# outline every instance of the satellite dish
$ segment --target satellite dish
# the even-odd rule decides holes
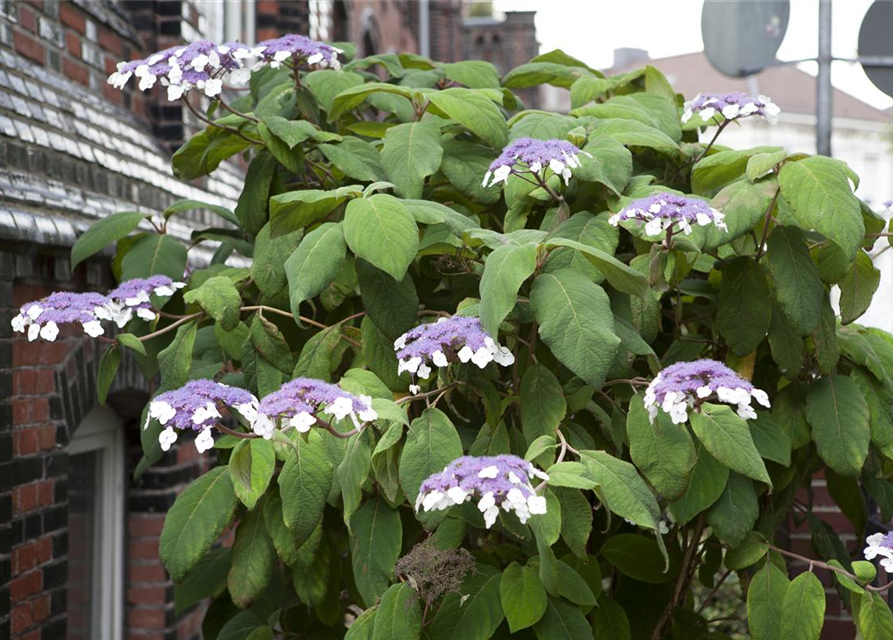
[[[861,25],[858,42],[858,57],[893,57],[893,41],[890,37],[891,28],[893,28],[893,4],[886,2],[876,1],[868,10]],[[889,95],[893,96],[893,67],[874,65],[863,63],[863,69],[870,80],[877,88]]]
[[[701,28],[706,54],[712,66],[725,75],[733,77],[743,77],[755,73],[776,61],[776,54],[786,33],[790,14],[790,0],[763,1],[759,0],[705,0],[701,18]]]

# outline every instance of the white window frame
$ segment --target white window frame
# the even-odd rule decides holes
[[[123,424],[115,412],[108,408],[96,408],[85,417],[68,445],[68,455],[96,452],[100,454],[99,484],[102,488],[99,515],[101,526],[95,527],[93,579],[99,582],[93,586],[99,589],[99,597],[92,597],[92,620],[99,632],[97,640],[123,640],[124,590],[124,565],[123,561],[125,508],[124,501],[124,441]]]

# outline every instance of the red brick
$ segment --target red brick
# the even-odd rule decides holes
[[[18,18],[21,26],[31,32],[36,32],[37,28],[37,21],[35,12],[31,9],[20,4]]]
[[[39,442],[41,450],[53,449],[56,444],[56,429],[52,426],[46,426],[39,429]]]
[[[35,454],[39,449],[39,430],[31,428],[30,429],[18,430],[13,433],[14,451],[17,457],[22,457]]]
[[[40,622],[48,617],[50,612],[50,596],[46,594],[33,602],[32,607],[32,619],[36,622]]]
[[[155,537],[159,536],[163,528],[164,520],[164,516],[137,516],[131,515],[128,525],[128,529],[131,536],[135,538],[144,537]]]
[[[31,400],[31,420],[36,423],[45,422],[49,419],[49,399],[45,397],[41,397],[39,398],[35,398]]]
[[[60,2],[59,15],[61,22],[65,25],[74,29],[83,35],[85,32],[85,18],[83,13],[73,2]]]
[[[31,400],[15,400],[13,403],[13,425],[25,425],[31,422]]]
[[[50,560],[52,555],[52,540],[48,537],[35,542],[27,543],[13,549],[12,554],[12,566],[14,574],[22,574]]]
[[[53,369],[41,369],[37,371],[37,394],[52,394],[55,390],[55,379]]]
[[[44,65],[45,53],[43,45],[35,39],[20,31],[16,31],[14,34],[15,49],[22,55],[30,59],[40,65]]]
[[[85,65],[71,61],[67,58],[63,58],[62,65],[63,75],[67,78],[75,81],[87,87],[89,83],[89,74]]]
[[[123,105],[124,92],[106,83],[103,86],[103,97],[108,101],[119,105]]]
[[[167,600],[167,590],[162,587],[146,587],[144,588],[130,588],[127,592],[127,602],[133,604],[166,604]]]
[[[19,285],[14,289],[13,296],[13,306],[20,307],[30,301],[37,300],[50,294],[51,290],[47,287],[36,285]]]
[[[45,506],[52,505],[54,501],[54,481],[49,480],[38,483],[38,501],[41,506]]]
[[[42,587],[42,573],[39,571],[33,571],[29,573],[15,578],[10,583],[10,592],[11,602],[16,603],[40,591]]]
[[[37,387],[37,370],[29,369],[31,370],[18,370],[13,372],[13,395],[35,395]]]
[[[159,554],[159,544],[157,539],[152,540],[140,541],[130,541],[128,557],[132,558],[148,560],[158,558]]]
[[[15,489],[13,493],[13,508],[15,514],[27,513],[34,510],[37,506],[38,493],[36,485],[26,485]]]
[[[12,611],[11,622],[11,630],[12,634],[19,634],[33,625],[31,606],[29,602],[23,602],[14,607]]]
[[[121,37],[113,33],[109,28],[101,27],[99,31],[99,41],[100,47],[110,52],[120,59],[123,55],[122,41]]]
[[[166,615],[164,610],[136,609],[132,609],[128,615],[128,627],[133,628],[163,629],[166,625]]]
[[[81,41],[77,33],[73,31],[68,31],[66,35],[67,49],[70,54],[74,57],[80,59],[82,54]]]
[[[162,565],[157,561],[150,564],[141,564],[129,563],[128,572],[128,580],[135,583],[144,582],[142,583],[163,582],[167,582],[167,575]]]

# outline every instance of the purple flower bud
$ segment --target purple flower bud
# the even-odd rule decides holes
[[[514,511],[523,525],[530,516],[546,513],[546,498],[538,496],[530,478],[537,477],[548,481],[548,476],[523,459],[513,455],[498,455],[481,457],[463,456],[450,463],[442,472],[432,475],[422,483],[415,505],[417,511],[422,507],[425,511],[446,509],[454,505],[461,504],[475,496],[479,497],[478,508],[484,515],[486,527],[490,528],[496,520],[500,508],[507,512]]]
[[[470,361],[483,369],[489,362],[494,361],[503,366],[510,366],[514,361],[514,356],[506,347],[498,345],[484,330],[478,318],[453,316],[449,318],[439,318],[436,322],[420,325],[399,337],[393,344],[399,360],[398,375],[405,371],[422,378],[427,378],[431,372],[431,364],[438,367],[447,367],[452,362],[460,361],[464,363]]]
[[[150,419],[154,418],[163,426],[168,427],[159,435],[162,450],[167,451],[177,438],[175,429],[201,431],[195,442],[200,453],[214,446],[211,431],[218,418],[222,417],[218,406],[222,404],[236,410],[251,424],[256,419],[258,403],[257,398],[248,391],[206,379],[192,380],[181,388],[159,394],[150,402],[147,419],[144,428],[148,426]]]
[[[152,308],[150,296],[170,297],[179,289],[185,287],[185,283],[172,281],[169,277],[162,275],[155,275],[145,279],[132,279],[122,283],[108,294],[109,303],[107,307],[107,312],[101,319],[115,321],[118,327],[123,327],[131,319],[134,312],[143,320],[150,321],[155,319],[156,315]]]
[[[377,414],[372,407],[371,397],[363,395],[357,397],[335,385],[320,380],[308,378],[296,378],[261,399],[253,428],[255,433],[269,439],[279,423],[283,430],[293,427],[302,432],[308,431],[317,420],[314,414],[320,412],[331,415],[340,420],[349,416],[358,429],[361,422],[368,422],[377,419]]]
[[[43,299],[25,304],[11,322],[13,329],[18,332],[27,332],[29,341],[33,341],[39,336],[49,341],[54,341],[59,333],[58,324],[80,323],[86,333],[92,337],[96,337],[104,333],[100,320],[103,316],[109,301],[107,297],[93,292],[86,293],[56,292]]]
[[[745,419],[756,418],[756,414],[751,405],[752,398],[767,409],[770,405],[767,394],[739,376],[724,364],[714,360],[702,359],[696,361],[675,363],[662,370],[649,385],[644,396],[644,403],[652,420],[656,418],[659,408],[670,415],[675,424],[685,423],[688,418],[688,410],[706,401],[711,400],[736,405],[738,415]]]
[[[667,192],[662,192],[632,201],[618,213],[609,218],[609,223],[616,227],[624,220],[637,220],[646,222],[644,230],[647,235],[656,235],[675,224],[687,235],[691,233],[693,223],[702,226],[713,224],[719,229],[727,231],[724,214],[713,208],[705,201],[700,199]]]
[[[684,103],[683,123],[689,122],[694,113],[698,113],[703,122],[710,122],[718,113],[726,120],[733,120],[755,115],[764,118],[772,124],[776,123],[781,110],[767,97],[762,95],[755,97],[740,92],[698,94],[693,100]]]
[[[491,163],[482,183],[485,188],[492,177],[489,187],[506,180],[510,174],[527,172],[539,174],[548,168],[556,175],[561,175],[567,184],[572,174],[571,170],[581,166],[578,157],[581,153],[591,158],[591,154],[583,151],[568,141],[556,139],[540,140],[529,138],[519,138],[505,147],[499,157]]]

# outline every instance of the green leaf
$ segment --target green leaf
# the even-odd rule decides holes
[[[825,609],[825,594],[824,589],[818,577],[812,572],[805,572],[795,578],[789,585],[785,594],[781,609],[781,618],[780,637],[793,640],[818,640],[823,626]]]
[[[671,571],[666,570],[664,558],[654,538],[637,534],[624,533],[612,535],[604,542],[599,553],[623,574],[641,582],[652,584],[658,584],[671,581],[675,576],[677,567],[673,567]]]
[[[192,362],[194,344],[197,332],[197,324],[193,321],[179,327],[174,338],[168,346],[158,353],[158,363],[161,376],[162,390],[171,390],[184,386],[189,379],[189,372]]]
[[[354,137],[346,137],[339,145],[327,144],[319,145],[318,149],[323,153],[330,162],[350,178],[363,182],[369,182],[382,181],[386,179],[386,175],[382,166],[378,149],[369,143]]]
[[[146,358],[147,354],[146,349],[142,341],[139,340],[135,335],[126,333],[115,334],[115,339],[119,344],[128,348],[140,355]]]
[[[255,234],[259,232],[268,221],[268,215],[270,187],[277,170],[278,164],[274,156],[269,151],[261,151],[249,164],[244,181],[244,187],[235,208],[235,214],[245,232]]]
[[[448,228],[452,233],[459,235],[466,231],[473,229],[479,229],[478,223],[471,218],[444,205],[434,202],[422,200],[404,199],[400,201],[413,216],[417,223],[421,223],[429,225],[442,224]]]
[[[789,380],[797,379],[803,366],[804,355],[805,351],[804,342],[797,329],[782,311],[780,306],[776,303],[773,307],[768,337],[769,345],[773,360],[779,365],[780,372]],[[824,293],[821,301],[824,305]]]
[[[547,594],[538,576],[537,571],[528,566],[523,567],[516,562],[512,562],[503,572],[499,585],[501,605],[512,633],[531,626],[541,619],[546,610],[547,604]]]
[[[615,139],[606,137],[597,137],[584,146],[582,150],[592,155],[591,159],[583,154],[579,158],[581,166],[574,170],[574,177],[583,182],[596,182],[602,184],[619,197],[631,178],[633,168],[632,155],[626,147]]]
[[[223,276],[214,276],[205,281],[200,287],[187,292],[184,296],[184,302],[198,304],[202,309],[218,322],[224,331],[232,331],[238,326],[240,318],[241,296],[230,278]]]
[[[329,122],[333,122],[349,111],[359,106],[368,98],[378,93],[390,93],[405,98],[408,107],[411,100],[418,94],[411,89],[392,84],[373,82],[351,87],[341,92],[333,99],[332,106],[329,110]]]
[[[582,463],[570,461],[562,461],[551,466],[546,472],[549,476],[549,484],[552,486],[585,489],[594,489],[597,485],[589,476],[585,467]]]
[[[671,501],[680,498],[688,488],[691,475],[697,460],[697,456],[693,442],[685,425],[673,424],[666,412],[660,412],[655,420],[651,420],[640,396],[636,395],[631,401],[626,425],[629,439],[630,458],[642,473],[661,495]]]
[[[768,553],[768,544],[765,538],[761,533],[754,531],[750,531],[746,535],[744,540],[739,545],[727,551],[724,560],[724,565],[729,569],[736,571],[741,570],[754,565]]]
[[[260,356],[283,374],[288,374],[292,372],[293,362],[288,344],[278,327],[258,313],[251,322],[250,329],[251,344],[246,346],[253,346]]]
[[[204,130],[188,139],[172,156],[171,161],[174,177],[180,180],[191,180],[211,174],[219,165],[223,161],[244,150],[250,146],[250,142],[234,134],[222,131],[213,127]],[[244,118],[236,116],[227,116],[216,121],[232,124],[236,124],[245,122]]]
[[[534,627],[537,640],[593,640],[592,628],[578,607],[559,599],[549,598],[544,616]]]
[[[711,206],[725,214],[726,232],[722,231],[711,225],[705,229],[704,249],[715,249],[747,233],[765,217],[766,211],[772,203],[778,189],[775,179],[763,180],[753,184],[744,178],[726,185],[711,201]]]
[[[870,439],[870,413],[866,402],[855,382],[849,378],[837,374],[820,379],[809,386],[806,403],[806,415],[812,430],[812,438],[816,445],[818,454],[827,465],[838,474],[845,477],[858,477],[867,458]]]
[[[473,89],[486,88],[500,88],[500,77],[499,73],[492,63],[481,60],[465,60],[460,62],[446,63],[441,65],[448,79]]]
[[[486,640],[494,634],[505,617],[500,602],[500,586],[502,574],[487,565],[478,565],[477,569],[466,578],[459,589],[461,594],[451,593],[444,598],[431,627],[430,633],[432,640],[447,640],[460,638],[464,640]]]
[[[531,87],[546,84],[567,88],[571,87],[578,78],[592,75],[588,68],[571,66],[549,61],[542,61],[538,62],[532,62],[518,66],[510,71],[503,77],[503,87],[512,89]]]
[[[439,126],[435,122],[427,121],[402,124],[389,128],[385,136],[381,156],[381,162],[388,180],[396,185],[399,195],[408,198],[421,198],[423,191],[424,179],[437,171],[440,167],[443,151],[440,142],[441,135]]]
[[[376,194],[370,197],[353,200],[347,206],[344,222],[344,236],[349,247],[354,254],[392,276],[397,281],[402,280],[418,249],[418,228],[413,217],[397,198],[384,194]]]
[[[674,517],[679,524],[684,525],[691,521],[694,517],[714,504],[722,494],[727,483],[729,475],[729,468],[712,457],[702,443],[695,443],[697,458],[685,491],[679,499],[670,503],[669,508]]]
[[[699,160],[692,169],[692,188],[694,193],[704,195],[713,196],[723,187],[739,178],[745,171],[749,159],[759,151],[770,150],[778,150],[778,147],[757,147],[752,149],[742,150],[726,150],[713,153]]]
[[[865,313],[870,305],[873,297],[879,286],[881,277],[881,272],[873,264],[870,256],[865,251],[860,251],[856,254],[856,258],[839,284],[840,288],[840,301],[841,320],[844,325],[852,322]]]
[[[501,149],[506,145],[508,132],[505,120],[498,107],[488,97],[469,89],[455,88],[428,93],[427,97],[434,106],[450,118],[460,123],[490,146],[496,149]]]
[[[815,156],[794,162],[786,162],[779,171],[778,180],[782,195],[789,204],[796,220],[804,230],[814,229],[832,241],[845,251],[849,260],[854,260],[861,245],[865,231],[858,199],[854,196],[845,171],[832,159],[820,156]]]
[[[168,235],[151,234],[139,239],[127,253],[124,257],[122,264],[122,280],[128,280],[136,278],[147,278],[153,275],[166,275],[175,281],[182,280],[186,266],[187,254],[186,248],[183,243]]]
[[[356,617],[344,636],[344,640],[372,640],[374,629],[374,624],[378,609],[378,605],[367,609],[357,617]]]
[[[550,235],[550,239],[561,238],[575,241],[585,245],[599,249],[607,254],[612,255],[616,250],[619,240],[619,230],[608,223],[606,215],[594,216],[586,211],[576,213],[558,226]],[[592,256],[576,248],[558,247],[549,252],[545,265],[545,271],[549,272],[564,268],[574,268],[587,274],[595,283],[600,284],[604,279],[603,273]]]
[[[374,618],[374,625],[371,636],[371,640],[416,640],[420,637],[422,622],[419,601],[409,583],[399,583],[390,587],[383,595]]]
[[[728,546],[735,547],[743,542],[747,534],[753,527],[759,515],[759,502],[752,480],[736,473],[731,473],[726,487],[721,495],[707,513],[706,520],[713,530],[718,539]]]
[[[325,69],[308,73],[304,78],[305,83],[326,111],[331,111],[334,99],[339,94],[346,90],[364,84],[363,75],[343,70]]]
[[[77,240],[71,250],[71,269],[74,270],[81,262],[100,251],[105,247],[117,242],[128,235],[137,228],[141,221],[150,217],[149,214],[133,211],[123,211],[105,217],[92,224]]]
[[[481,302],[480,319],[485,331],[492,337],[498,336],[500,324],[515,306],[518,292],[522,284],[536,269],[536,246],[531,243],[518,246],[504,245],[494,250],[487,259],[480,285]]]
[[[289,455],[278,478],[279,489],[282,500],[282,509],[284,521],[294,535],[296,545],[300,546],[309,538],[322,518],[326,502],[332,483],[334,470],[328,456],[321,436],[312,431],[310,437],[305,441],[299,437],[296,441],[296,450],[291,450],[294,455]]]
[[[597,606],[591,614],[592,630],[597,639],[631,640],[630,624],[626,613],[622,607],[614,601],[602,595],[597,602]]]
[[[287,280],[292,313],[296,316],[300,315],[300,303],[318,295],[336,278],[346,255],[346,244],[344,239],[342,223],[323,223],[304,237],[299,245],[284,263],[284,269]]]
[[[159,541],[159,555],[173,581],[180,582],[208,551],[231,522],[238,502],[227,466],[216,467],[193,482],[179,495],[166,515],[165,522]]]
[[[497,189],[490,189],[482,186],[482,176],[486,173],[493,158],[493,152],[487,147],[470,141],[452,138],[442,140],[443,155],[441,169],[451,184],[464,195],[482,204],[493,204],[499,201],[502,193]]]
[[[354,579],[360,594],[366,603],[374,603],[388,588],[389,581],[393,577],[394,565],[399,557],[402,543],[402,527],[398,511],[390,507],[383,497],[378,496],[366,502],[351,518],[351,557]],[[380,612],[377,618],[382,617]]]
[[[591,282],[585,275],[570,269],[564,269],[553,273],[539,275],[534,282],[530,298],[535,317],[539,325],[539,335],[562,364],[595,388],[601,387],[612,365],[620,340],[613,331],[613,315],[607,295],[599,286]]]
[[[559,594],[566,599],[573,603],[582,607],[593,607],[596,603],[596,598],[589,586],[583,578],[575,569],[565,562],[558,560],[559,588]]]
[[[720,288],[716,321],[720,331],[734,353],[739,356],[747,355],[757,347],[769,331],[772,307],[770,287],[765,272],[759,264],[747,257],[742,257],[731,261],[722,270],[722,282]]]
[[[419,301],[414,282],[409,273],[399,281],[395,281],[390,275],[362,260],[357,260],[356,267],[362,302],[368,316],[385,336],[392,341],[417,324],[418,320],[417,316]]]
[[[768,263],[776,298],[787,316],[798,330],[800,335],[808,335],[820,322],[824,291],[818,268],[813,261],[806,246],[805,234],[795,227],[777,227],[768,238]]]
[[[272,441],[263,439],[241,440],[233,450],[230,459],[229,466],[236,494],[245,506],[249,509],[253,509],[258,500],[265,492],[272,478],[276,465],[276,457]]]
[[[331,191],[315,190],[290,191],[270,198],[270,209],[272,233],[273,237],[301,229],[315,221],[326,216],[349,199],[356,198],[362,194],[362,187],[358,185],[349,185]]]
[[[663,132],[656,128],[634,120],[615,118],[606,118],[597,121],[589,139],[604,137],[609,137],[628,147],[643,147],[653,149],[660,153],[673,156],[677,156],[681,153],[678,144]]]
[[[785,573],[773,561],[767,561],[753,577],[749,585],[747,595],[747,617],[749,630],[754,640],[777,640],[784,637],[781,633],[781,628],[783,621],[783,606],[790,583]]]
[[[414,505],[421,483],[434,473],[440,472],[451,462],[462,455],[463,450],[459,435],[447,416],[438,409],[429,408],[411,423],[400,460],[400,481],[410,503]]]
[[[227,581],[229,592],[235,604],[245,608],[264,593],[272,577],[274,558],[274,550],[269,536],[265,528],[261,510],[255,510],[247,513],[238,526],[232,550],[232,564]]]
[[[350,522],[351,517],[358,507],[362,499],[362,486],[366,482],[371,468],[372,448],[372,430],[364,429],[363,431],[347,440],[342,460],[337,469],[337,476],[341,489],[343,504],[343,517],[346,523]]]
[[[870,592],[862,597],[861,603],[858,614],[858,626],[863,638],[867,640],[882,640],[893,637],[893,615],[888,604],[879,593]]]
[[[218,594],[226,587],[227,576],[231,562],[231,549],[227,547],[218,547],[204,556],[188,574],[183,581],[175,585],[174,590],[175,613],[179,613],[190,607]]]
[[[552,238],[545,245],[550,248],[555,246],[572,248],[578,251],[605,275],[612,286],[622,292],[637,296],[645,299],[651,291],[647,280],[641,273],[616,259],[611,255],[597,248],[564,238]]]
[[[117,344],[110,344],[101,357],[98,366],[96,385],[98,401],[101,406],[105,406],[107,397],[110,387],[113,382],[119,366],[121,358],[121,353]]]
[[[764,458],[785,466],[789,466],[791,461],[791,451],[792,447],[790,438],[784,430],[770,418],[768,412],[760,411],[757,418],[749,422],[754,443],[760,455]]]
[[[749,181],[754,182],[774,170],[788,156],[787,151],[783,149],[775,151],[755,154],[748,159],[746,170],[746,175]]]
[[[554,443],[554,433],[568,411],[562,387],[556,376],[546,366],[536,363],[528,368],[522,379],[520,392],[521,408],[521,423],[525,440],[531,444],[540,437],[551,437]]]
[[[585,450],[581,452],[581,460],[587,467],[591,476],[601,487],[600,497],[607,508],[618,516],[631,521],[638,526],[658,531],[660,512],[657,501],[632,464],[612,456],[603,451]]]
[[[592,528],[593,517],[592,506],[581,490],[565,489],[553,487],[551,490],[557,497],[561,506],[561,537],[570,550],[580,559],[587,559],[587,546]]]
[[[311,123],[304,120],[290,120],[277,116],[266,116],[262,118],[264,124],[275,136],[281,140],[291,149],[309,139],[319,142],[326,142],[334,140],[342,140],[340,135],[320,130]]]
[[[690,413],[690,423],[697,437],[712,456],[732,469],[746,476],[772,485],[764,463],[754,444],[747,422],[735,414],[729,406],[706,403],[701,406],[701,411]]]
[[[302,231],[297,231],[271,238],[270,224],[266,224],[257,235],[254,248],[253,259],[250,269],[251,277],[263,293],[268,296],[275,296],[283,290],[286,284],[286,271],[283,263],[295,250],[301,241]]]
[[[252,633],[258,629],[263,629],[262,622],[252,611],[246,610],[237,613],[221,626],[215,640],[249,640]],[[204,624],[208,624],[206,620]]]
[[[299,560],[299,548],[292,533],[286,526],[282,512],[282,501],[278,489],[275,484],[268,494],[263,504],[263,511],[265,526],[278,555],[286,565],[293,566]]]
[[[177,213],[198,209],[204,209],[215,213],[227,221],[235,225],[239,225],[239,219],[229,208],[201,201],[189,199],[183,199],[175,202],[169,206],[164,210],[162,215],[166,219]]]

